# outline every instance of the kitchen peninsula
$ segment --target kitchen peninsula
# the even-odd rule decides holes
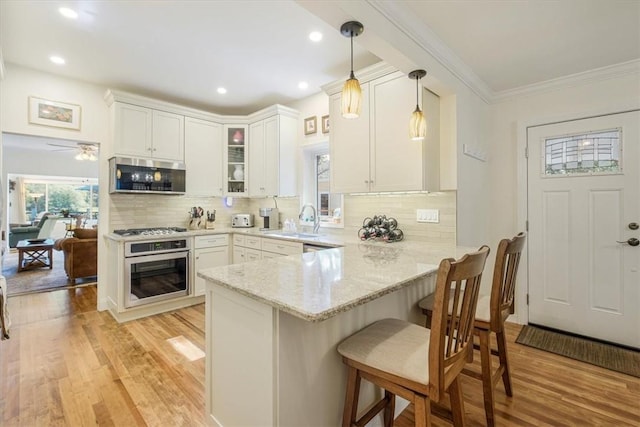
[[[335,426],[341,424],[346,372],[335,347],[341,340],[376,320],[391,317],[423,322],[415,303],[434,290],[436,270],[441,259],[447,257],[457,258],[474,249],[457,247],[432,247],[426,243],[408,242],[390,244],[377,243],[348,243],[343,247],[253,262],[201,270],[197,274],[206,280],[206,355],[207,416],[212,424],[220,426]],[[363,405],[374,398],[376,390],[363,383]]]

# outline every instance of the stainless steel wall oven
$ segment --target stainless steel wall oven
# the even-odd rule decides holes
[[[190,250],[189,239],[177,238],[164,240],[125,242],[125,276],[126,286],[125,307],[132,307],[189,295],[190,291],[189,274],[189,256]]]

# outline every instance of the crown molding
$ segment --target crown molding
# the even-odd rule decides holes
[[[284,106],[280,104],[276,104],[250,114],[244,117],[244,120],[247,121],[247,120],[251,123],[271,117],[277,115],[284,116],[296,119],[300,118],[299,117],[299,112],[296,110],[289,107]]]
[[[276,115],[281,115],[298,119],[299,113],[297,110],[278,104],[273,105],[248,115],[222,115],[208,112],[147,97],[118,90],[108,89],[105,93],[103,97],[109,108],[115,101],[150,108],[156,110],[174,113],[198,119],[212,121],[217,123],[234,124],[245,124],[261,120]]]
[[[404,6],[399,2],[376,0],[368,0],[368,4],[396,27],[400,31],[436,60],[484,101],[488,103],[492,100],[494,93],[492,89],[428,27]]]
[[[497,92],[493,90],[461,59],[427,26],[406,8],[401,3],[383,0],[367,0],[368,4],[381,14],[401,32],[413,41],[422,49],[431,56],[488,104],[500,102],[518,97],[527,96],[573,86],[640,73],[640,58],[630,61],[557,78],[520,87]]]
[[[560,89],[603,80],[622,77],[626,75],[640,74],[640,59],[636,59],[631,61],[595,69],[548,80],[512,89],[502,91],[494,93],[491,102],[496,103],[512,99]]]

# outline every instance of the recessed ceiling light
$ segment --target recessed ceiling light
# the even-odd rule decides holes
[[[60,13],[61,14],[65,17],[71,19],[77,19],[78,17],[78,13],[70,8],[62,7],[58,9]]]
[[[317,31],[314,31],[309,34],[309,39],[312,41],[317,42],[321,41],[323,37],[322,33],[321,33]]]
[[[218,93],[221,94],[226,94],[227,92],[227,90],[223,87],[218,87],[217,90]]]
[[[57,56],[53,55],[55,56],[50,56],[50,61],[58,65],[63,65],[66,63],[65,59],[59,56]]]
[[[308,83],[303,81],[301,82],[299,82],[298,87],[299,89],[303,89],[303,90],[308,88]]]

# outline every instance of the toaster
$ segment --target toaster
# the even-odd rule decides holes
[[[254,214],[233,214],[231,217],[231,226],[234,228],[249,228],[254,226]]]

